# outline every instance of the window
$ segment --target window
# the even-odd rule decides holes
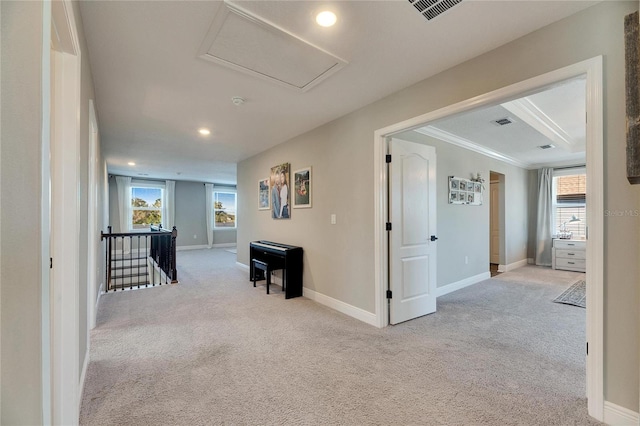
[[[131,230],[148,229],[151,224],[157,225],[162,223],[163,211],[164,185],[136,182],[132,182],[131,187]]]
[[[553,197],[554,204],[553,206],[555,230],[556,233],[564,230],[572,233],[572,238],[586,238],[586,171],[583,169],[574,170],[559,170],[554,172],[553,187],[554,192]]]
[[[225,228],[229,229],[236,228],[236,193],[229,191],[214,191],[214,228],[220,229],[221,228]]]

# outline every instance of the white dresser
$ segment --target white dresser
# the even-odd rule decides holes
[[[553,239],[552,256],[552,269],[558,269],[582,272],[586,272],[586,240]]]

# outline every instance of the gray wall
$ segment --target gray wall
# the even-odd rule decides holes
[[[183,181],[176,181],[175,190],[175,224],[178,231],[177,243],[178,247],[198,246],[207,245],[207,238],[205,208],[205,188],[203,182]],[[109,177],[109,205],[110,219],[114,232],[119,231],[119,219],[117,189],[115,177]],[[236,229],[214,230],[213,244],[236,244]],[[216,186],[222,189],[223,186]]]
[[[41,403],[41,253],[40,199],[41,189],[41,117],[42,4],[38,2],[11,2],[1,1],[1,49],[2,53],[1,76],[1,139],[0,178],[2,195],[0,241],[2,293],[1,306],[1,404],[2,424],[37,424],[42,422]]]
[[[175,187],[175,202],[176,226],[178,230],[177,246],[203,245],[207,245],[207,236],[205,206],[205,187],[203,183],[197,182],[177,181]]]
[[[437,284],[440,287],[489,271],[489,221],[490,215],[489,182],[490,171],[501,173],[505,176],[505,210],[501,218],[505,219],[504,227],[505,231],[501,245],[504,250],[501,256],[501,264],[509,264],[526,259],[528,232],[527,224],[528,212],[528,171],[410,130],[397,136],[397,138],[420,143],[435,147],[437,158],[437,217],[438,249]],[[485,180],[484,202],[481,206],[448,204],[448,176],[468,178],[475,176],[479,171]],[[469,263],[465,265],[465,255]]]
[[[628,185],[625,174],[625,115],[623,18],[638,9],[638,2],[618,2],[601,3],[432,77],[242,162],[238,166],[239,213],[238,261],[249,264],[248,242],[264,238],[303,246],[305,250],[305,287],[368,311],[374,312],[374,256],[373,247],[374,195],[372,190],[373,172],[373,136],[375,130],[598,55],[604,55],[605,208],[612,210],[635,210],[640,200],[640,187]],[[638,267],[640,225],[637,217],[606,217],[604,229],[605,309],[605,398],[609,401],[637,412],[639,400],[639,362]],[[257,181],[267,176],[270,166],[290,161],[293,169],[309,165],[314,167],[313,209],[293,210],[291,220],[272,221],[268,211],[258,211],[254,203]],[[525,257],[525,241],[514,241],[519,256]],[[337,225],[329,225],[330,213],[337,213]],[[527,192],[522,192],[522,202],[526,203]]]

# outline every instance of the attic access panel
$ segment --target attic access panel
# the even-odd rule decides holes
[[[200,58],[304,92],[316,85],[346,65],[347,62],[260,18],[230,3],[224,2],[215,18],[199,52]]]

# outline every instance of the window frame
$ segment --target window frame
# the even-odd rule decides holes
[[[134,210],[159,211],[161,218],[165,217],[166,209],[166,184],[162,181],[150,181],[134,180],[132,179],[130,186],[129,197],[130,201],[129,208],[129,232],[147,232],[149,227],[139,228],[134,228],[133,217]],[[159,209],[154,207],[135,207],[130,203],[133,199],[133,194],[134,188],[138,188],[161,189],[161,206]]]
[[[213,215],[213,231],[236,230],[238,225],[237,208],[238,203],[237,196],[237,189],[233,188],[228,188],[222,187],[216,188],[215,185],[213,189],[212,200],[212,210],[211,214]],[[235,216],[234,225],[233,227],[225,226],[216,226],[216,211],[228,211],[231,209],[216,209],[215,204],[217,199],[216,196],[217,193],[234,194],[234,205],[233,212]]]
[[[558,203],[557,196],[557,178],[566,176],[585,175],[586,179],[586,167],[582,166],[583,167],[578,167],[554,170],[553,172],[552,193],[552,213],[551,222],[554,227],[553,234],[555,237],[560,230],[561,224],[558,224],[557,210],[560,208],[585,208],[585,218],[586,218],[586,189],[585,192],[585,202],[576,202]],[[587,220],[585,219],[585,234],[578,237],[580,238],[586,238]]]

